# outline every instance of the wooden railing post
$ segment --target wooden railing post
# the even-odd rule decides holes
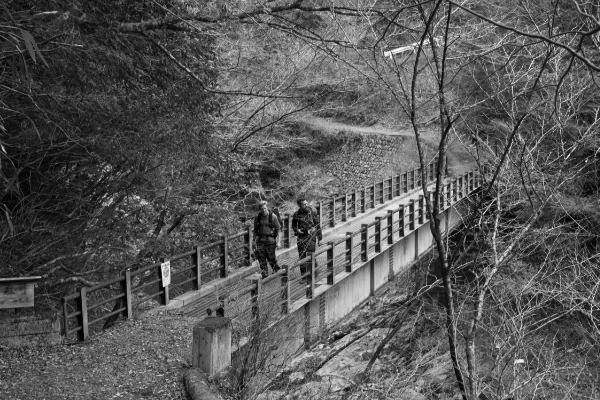
[[[345,244],[346,254],[346,269],[345,267],[346,272],[352,272],[353,252],[353,233],[351,232],[346,232],[346,240]]]
[[[405,212],[404,207],[403,205],[399,205],[399,237],[401,238],[405,236]]]
[[[413,190],[415,189],[416,174],[416,170],[414,168],[412,171],[411,169],[410,182],[410,189]]]
[[[473,171],[472,170],[468,172],[469,176],[469,192],[472,192],[474,189],[473,175]]]
[[[292,235],[292,224],[293,216],[289,214],[285,214],[284,222],[285,226],[284,243],[284,247],[289,248],[291,247]]]
[[[424,204],[424,198],[421,194],[418,199],[418,224],[421,225],[424,223],[424,210],[423,212]]]
[[[393,211],[388,209],[387,214],[387,242],[389,245],[393,244]]]
[[[80,341],[86,341],[89,337],[89,332],[87,306],[87,289],[85,286],[80,289],[80,299],[78,306],[80,313],[78,316],[78,323],[81,328],[78,332],[78,336]]]
[[[344,196],[343,208],[342,221],[345,222],[348,220],[348,196],[346,193]]]
[[[431,162],[433,163],[429,164],[429,172],[428,181],[430,182],[434,181],[435,177],[435,162]]]
[[[324,224],[323,219],[323,206],[322,208],[323,202],[321,201],[319,201],[317,207],[317,213],[319,220],[320,225],[322,228]]]
[[[451,181],[446,184],[446,196],[447,202],[446,206],[449,207],[452,205],[451,188],[451,182],[453,181]]]
[[[284,273],[281,277],[281,284],[283,296],[284,298],[282,304],[282,309],[281,311],[284,316],[289,313],[291,309],[291,300],[290,275],[290,269],[289,265],[284,265]]]
[[[310,281],[310,286],[309,293],[307,293],[307,297],[311,299],[314,297],[315,290],[316,272],[316,266],[317,268],[315,252],[311,253],[311,260]]]
[[[330,227],[334,227],[336,222],[335,223],[336,213],[336,200],[335,195],[332,200],[331,210],[330,215],[331,213],[331,220],[329,224]]]
[[[353,212],[352,216],[355,217],[358,215],[358,202],[359,196],[357,195],[357,191],[355,190],[352,194]]]
[[[223,235],[221,237],[220,251],[221,261],[220,259],[221,265],[221,269],[220,274],[221,278],[224,278],[228,276],[228,261],[229,263],[228,254],[228,240],[227,236]]]
[[[415,187],[420,187],[421,185],[421,177],[422,171],[420,167],[418,167],[415,171]]]
[[[366,211],[366,190],[367,190],[366,187],[363,187],[361,191],[361,213],[365,213]]]
[[[401,177],[400,175],[396,175],[395,179],[396,181],[395,192],[394,192],[396,197],[399,197],[401,194]]]
[[[192,262],[195,266],[195,272],[196,279],[193,283],[194,290],[199,290],[201,283],[201,257],[200,246],[196,246],[195,252],[192,256]],[[247,261],[247,265],[250,265],[250,249],[251,243],[248,247]]]
[[[383,204],[385,201],[385,180],[383,180],[380,182],[381,188],[381,190],[379,194],[379,198],[380,204]]]
[[[370,207],[368,208],[375,208],[376,194],[376,185],[377,184],[373,183],[370,188],[371,188],[370,193]]]
[[[252,281],[253,288],[250,293],[251,297],[252,308],[251,306],[252,314],[252,318],[257,322],[259,318],[260,314],[260,299],[259,299],[261,291],[262,285],[262,279],[258,278],[254,278]]]
[[[412,198],[409,202],[409,230],[412,231],[415,229],[415,200],[413,199]]]
[[[334,249],[335,243],[333,242],[328,242],[327,245],[327,284],[330,285],[334,285],[334,278],[335,274],[334,269]]]
[[[125,273],[124,279],[122,282],[122,290],[125,296],[124,299],[125,309],[123,312],[123,316],[128,319],[133,318],[132,297],[131,276],[131,268],[126,268]]]
[[[366,224],[361,224],[361,261],[366,262],[368,258],[368,225]]]
[[[63,334],[66,339],[69,329],[69,321],[68,316],[69,312],[68,307],[68,300],[64,297],[62,298],[63,318]]]
[[[375,217],[375,234],[374,238],[375,242],[375,250],[377,253],[381,252],[381,217]]]
[[[408,191],[408,172],[404,172],[402,175],[402,179],[403,193],[407,193]]]
[[[457,179],[453,179],[452,182],[452,191],[453,201],[455,204],[458,200],[457,193]]]
[[[246,263],[246,265],[250,265],[251,263],[252,246],[253,240],[253,225],[248,225],[246,229],[246,231],[244,235],[244,245],[245,247],[244,252],[244,256]],[[284,230],[283,226],[281,230]]]

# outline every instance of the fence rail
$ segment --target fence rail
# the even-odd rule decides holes
[[[161,304],[167,304],[171,298],[192,290],[197,290],[209,282],[227,277],[236,268],[251,265],[252,225],[245,230],[228,236],[221,236],[218,240],[171,257],[171,284],[163,288],[161,277],[161,261],[134,270],[127,269],[117,277],[92,287],[82,287],[78,291],[63,298],[63,332],[66,337],[76,333],[79,340],[86,340],[92,331],[102,329],[101,323],[121,315],[131,319],[136,307],[149,300],[156,300]],[[314,284],[318,276],[327,276],[327,282],[333,283],[340,272],[351,272],[353,265],[367,258],[369,253],[381,251],[381,241],[389,243],[394,233],[405,234],[414,229],[415,220],[422,221],[424,213],[422,198],[415,207],[414,201],[392,212],[385,218],[364,226],[360,231],[347,233],[346,238],[330,243],[310,258],[298,261],[313,266],[305,276],[296,276],[288,269],[268,277],[269,282],[278,278],[281,282],[278,296],[285,296],[281,301],[272,302],[282,311],[289,310],[293,302],[314,295]],[[317,209],[322,227],[333,227],[390,200],[416,189],[422,172],[419,168],[372,184],[349,193],[319,202]],[[476,175],[471,171],[454,181],[454,186],[446,185],[441,197],[446,209],[462,195],[474,191]],[[295,247],[291,225],[292,215],[286,214],[283,218],[283,248]],[[431,163],[425,171],[426,182],[433,182],[436,163]],[[252,292],[260,293],[266,285],[258,285]],[[248,297],[256,300],[260,296],[256,294]],[[224,307],[225,299],[219,307]]]

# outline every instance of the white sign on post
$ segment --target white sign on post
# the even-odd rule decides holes
[[[161,268],[162,286],[165,287],[169,285],[171,280],[171,278],[170,261],[165,261],[167,262],[161,263]]]

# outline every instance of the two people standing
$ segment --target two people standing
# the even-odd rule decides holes
[[[282,228],[277,215],[269,209],[266,201],[260,201],[260,210],[254,221],[254,233],[256,249],[255,253],[260,266],[262,278],[268,277],[268,263],[271,267],[273,272],[277,272],[280,268],[277,261],[275,253],[277,246],[277,240],[279,232]],[[298,210],[293,214],[292,221],[292,229],[297,239],[297,246],[299,259],[303,259],[309,256],[316,251],[318,241],[322,240],[322,232],[318,214],[314,209],[310,207],[307,200],[303,198],[297,199]],[[313,269],[311,261],[300,263],[300,270],[302,276]],[[310,282],[308,277],[307,281]]]

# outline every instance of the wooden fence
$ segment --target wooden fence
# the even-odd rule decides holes
[[[196,247],[190,251],[173,256],[169,259],[171,267],[171,284],[163,288],[161,277],[161,261],[135,270],[127,269],[118,276],[92,287],[81,287],[78,291],[63,298],[63,334],[68,338],[74,333],[80,341],[90,337],[90,332],[101,330],[107,320],[121,315],[131,319],[137,306],[149,300],[156,300],[161,304],[167,305],[169,299],[189,291],[198,290],[203,285],[214,280],[226,278],[231,271],[251,264],[252,225],[245,230],[229,236],[223,236],[211,243]],[[332,227],[419,187],[423,172],[427,182],[433,182],[437,165],[434,161],[423,171],[419,168],[377,182],[341,196],[336,196],[326,201],[320,201],[317,207],[322,228]],[[295,247],[292,226],[292,216],[286,213],[283,217],[282,235],[284,248]],[[290,288],[288,302],[300,295],[304,289]],[[458,179],[467,181],[473,178],[472,171]],[[265,279],[269,282],[286,272],[282,271]],[[314,262],[322,256],[324,250],[316,255],[314,260],[299,260],[303,262]],[[329,260],[324,264],[332,268],[342,268]],[[260,289],[255,288],[243,294],[251,296]],[[286,274],[287,285],[293,285],[293,278]],[[307,276],[296,278],[306,282]],[[354,232],[351,237],[361,234]]]

